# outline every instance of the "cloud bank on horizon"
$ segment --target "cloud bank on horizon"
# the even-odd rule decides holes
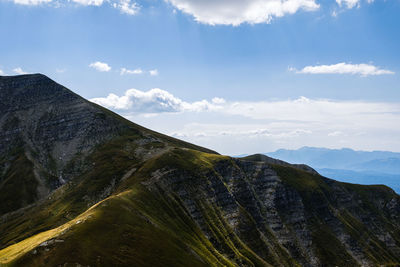
[[[387,149],[400,148],[400,142],[393,137],[400,135],[400,130],[392,125],[400,125],[400,103],[353,101],[341,101],[335,100],[302,98],[277,101],[229,101],[216,97],[210,100],[200,100],[192,102],[185,101],[164,90],[156,88],[146,91],[131,89],[127,90],[124,95],[110,94],[106,97],[90,99],[91,101],[113,110],[129,119],[143,124],[161,132],[199,144],[219,148],[221,152],[229,154],[238,154],[242,151],[251,152],[261,152],[256,144],[250,145],[257,140],[259,147],[266,143],[269,149],[279,148],[285,143],[287,147],[296,144],[325,146],[330,143],[346,145],[350,144],[366,149],[360,145],[366,143],[387,145]],[[229,147],[220,145],[228,142],[237,145]],[[249,148],[241,145],[245,139],[246,146],[250,144]],[[199,120],[195,123],[190,118],[194,117]],[[214,121],[219,117],[219,122]]]

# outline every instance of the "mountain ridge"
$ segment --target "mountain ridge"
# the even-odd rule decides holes
[[[0,192],[11,192],[2,196],[8,204],[17,203],[12,210],[3,210],[0,216],[0,266],[189,266],[360,266],[395,265],[400,263],[400,196],[387,186],[364,186],[338,182],[321,176],[314,170],[304,165],[294,165],[262,155],[255,155],[242,159],[234,158],[148,130],[82,98],[71,97],[83,111],[56,101],[51,89],[59,85],[40,76],[16,76],[7,81],[34,104],[30,106],[22,105],[24,99],[10,100],[20,106],[11,105],[1,94],[0,109],[0,133],[11,131],[8,142],[3,141],[0,152]],[[34,181],[46,181],[46,175],[55,174],[58,182],[60,172],[65,181],[46,188],[50,191],[44,197],[28,199],[22,205],[14,195],[25,192],[27,196],[34,195],[26,185]],[[69,147],[72,156],[50,160],[57,146]],[[18,85],[15,79],[28,79],[28,84]],[[0,94],[7,86],[0,77]],[[46,94],[42,96],[33,90],[40,90],[44,85]],[[15,116],[21,120],[9,124]],[[74,133],[86,133],[76,139]],[[22,115],[30,120],[21,122]],[[68,135],[61,129],[71,130]]]

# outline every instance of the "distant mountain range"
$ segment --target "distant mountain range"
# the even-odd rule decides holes
[[[342,181],[363,184],[384,184],[389,186],[400,193],[400,153],[384,151],[356,151],[348,148],[338,149],[333,149],[310,147],[303,147],[295,150],[280,149],[274,152],[266,153],[266,155],[286,161],[295,164],[305,164],[309,165],[318,171],[321,175]]]

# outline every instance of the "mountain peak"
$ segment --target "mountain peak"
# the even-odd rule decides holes
[[[88,102],[68,89],[42,74],[26,74],[28,75],[8,76],[4,76],[0,77],[0,113],[3,114],[14,112],[26,111],[29,110],[41,113],[46,109],[60,109],[72,106],[81,105]]]
[[[16,86],[21,86],[32,83],[42,83],[49,82],[47,83],[54,82],[54,81],[45,75],[40,73],[37,73],[33,74],[14,75],[10,76],[0,76],[0,90],[9,88],[11,86],[18,87]]]

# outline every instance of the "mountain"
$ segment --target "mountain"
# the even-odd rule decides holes
[[[41,74],[10,77],[0,77],[0,203],[0,266],[355,266],[400,265],[400,196],[384,185],[364,186],[339,182],[322,177],[313,168],[300,164],[294,165],[262,155],[234,158],[148,130],[82,98]]]
[[[145,147],[157,146],[162,147],[157,139],[161,138],[169,143],[211,152],[159,134],[145,129],[126,120],[86,100],[42,75],[38,74],[0,78],[0,115],[0,173],[3,177],[0,189],[0,215],[23,207],[47,196],[53,190],[64,184],[88,168],[83,159],[87,157],[96,146],[123,136],[130,136],[138,142],[130,145],[134,149],[133,145],[140,146],[142,151],[135,151],[135,156],[143,157],[142,153],[148,153]]]
[[[347,182],[363,184],[384,184],[393,188],[396,192],[400,192],[400,153],[381,151],[374,151],[370,152],[362,151],[356,151],[349,149],[330,149],[322,148],[304,147],[297,150],[288,150],[282,149],[266,154],[272,157],[276,157],[292,163],[302,163],[310,165],[318,171],[321,175],[342,181]]]
[[[296,150],[291,150],[281,149],[274,152],[266,153],[268,156],[279,158],[286,161],[294,163],[300,163],[307,164],[316,168],[345,169],[359,171],[372,171],[396,174],[400,174],[400,153],[381,151],[373,151],[369,152],[365,151],[356,151],[347,148],[339,149],[316,148],[312,147],[303,147]]]
[[[400,175],[400,158],[385,158],[381,159],[380,158],[376,159],[352,165],[349,167],[352,169],[360,171],[369,171],[382,172],[390,174],[396,174]]]

